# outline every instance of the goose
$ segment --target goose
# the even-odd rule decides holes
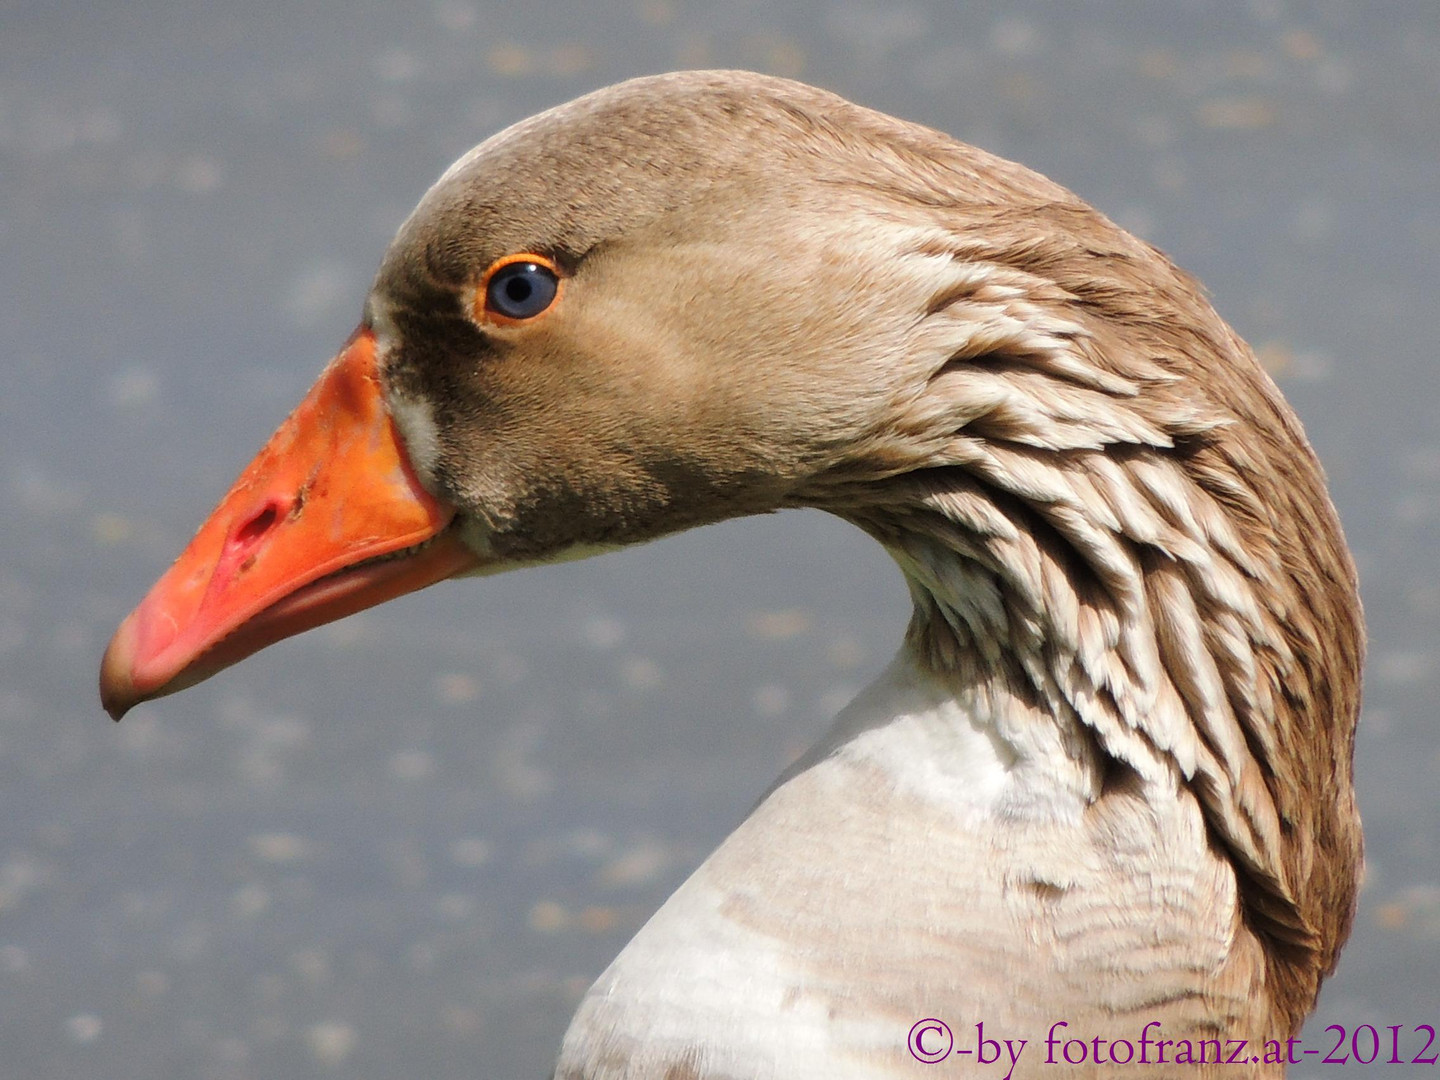
[[[191,685],[285,637],[443,579],[587,556],[725,519],[803,506],[831,512],[875,537],[901,568],[914,610],[896,657],[641,929],[583,998],[560,1049],[556,1080],[868,1080],[918,1076],[938,1057],[952,1076],[1279,1076],[1351,925],[1363,853],[1351,775],[1364,637],[1355,574],[1320,467],[1292,410],[1192,277],[1060,186],[1024,167],[797,82],[742,72],[683,72],[622,82],[520,122],[466,153],[429,190],[386,252],[354,335],[107,646],[99,686],[110,715]]]

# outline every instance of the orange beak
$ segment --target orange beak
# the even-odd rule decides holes
[[[101,663],[100,690],[103,707],[117,720],[133,705],[195,684],[272,643],[470,569],[479,561],[449,526],[456,511],[421,488],[399,439],[380,387],[373,333],[362,327],[327,368],[310,392],[246,469],[179,558],[117,630]]]

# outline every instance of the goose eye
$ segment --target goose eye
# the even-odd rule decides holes
[[[519,258],[504,261],[489,272],[484,291],[485,314],[505,320],[523,321],[536,317],[552,306],[559,292],[559,277],[552,265],[536,256],[524,256]]]

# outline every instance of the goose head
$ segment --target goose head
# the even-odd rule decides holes
[[[462,157],[426,194],[385,255],[355,335],[110,644],[102,665],[101,695],[111,715],[196,682],[281,638],[440,579],[592,554],[715,521],[790,507],[819,507],[852,521],[884,543],[904,571],[916,604],[906,646],[923,666],[958,688],[1000,688],[1023,703],[1002,735],[1022,758],[1032,724],[1077,764],[1069,783],[1092,802],[1121,782],[1193,800],[1243,887],[1239,918],[1263,943],[1265,978],[1284,1028],[1303,1017],[1349,926],[1359,866],[1359,834],[1349,776],[1362,640],[1352,568],[1313,453],[1280,394],[1188,276],[1067,191],[1025,168],[798,83],[725,71],[652,77],[600,91],[516,125]]]

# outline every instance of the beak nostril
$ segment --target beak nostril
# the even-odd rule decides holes
[[[248,548],[260,541],[280,520],[280,508],[276,502],[270,502],[236,530],[232,544],[241,548]]]

